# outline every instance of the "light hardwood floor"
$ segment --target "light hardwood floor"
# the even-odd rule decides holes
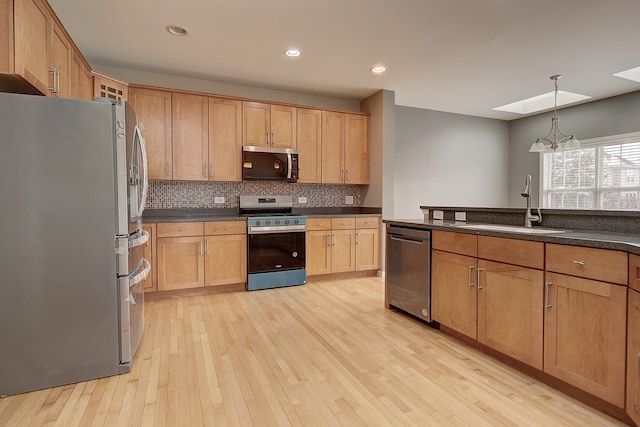
[[[374,278],[311,282],[304,286],[252,292],[233,292],[147,301],[145,334],[131,373],[0,399],[0,426],[81,425],[110,426],[197,426],[201,425],[264,426],[355,426],[614,426],[623,424],[411,318],[384,308],[382,280]]]

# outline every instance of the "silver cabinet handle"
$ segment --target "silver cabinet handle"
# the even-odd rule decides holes
[[[332,236],[332,245],[335,246],[336,236],[334,233]]]
[[[345,176],[344,172],[344,169],[342,169],[341,172],[341,181],[344,181],[344,174]]]
[[[199,243],[199,255],[203,255],[203,243],[201,240]]]
[[[210,251],[210,243],[207,239],[206,244],[206,255],[209,255]]]
[[[348,182],[349,180],[348,170],[345,170],[345,182]]]
[[[58,76],[58,72],[56,68],[49,68],[48,71],[53,77],[53,87],[48,88],[48,90],[52,92],[54,94],[58,94],[59,92],[58,83],[59,85]]]
[[[477,289],[480,290],[484,288],[485,287],[481,286],[480,279],[480,274],[483,270],[484,272],[484,268],[482,268],[478,267],[476,271],[477,271]]]
[[[212,163],[209,163],[208,167],[209,169],[209,176],[212,177],[213,175],[213,167]]]
[[[332,242],[331,244],[332,239],[331,238],[331,234],[328,234],[327,237],[327,246],[331,246]]]
[[[475,285],[472,280],[472,270],[476,268],[475,267],[474,265],[470,265],[468,266],[469,270],[469,274],[468,281],[469,281],[468,286],[471,287],[475,286]]]
[[[271,146],[274,147],[275,147],[275,137],[274,133],[271,133]]]
[[[546,281],[545,284],[545,309],[551,308],[552,306],[549,302],[549,289],[552,284],[552,282],[550,281]]]
[[[578,260],[580,261],[574,260],[573,263],[576,264],[583,266],[587,263],[583,260]]]
[[[171,165],[172,164],[168,162],[166,165],[166,175],[169,176],[171,175],[170,171]]]
[[[203,177],[207,178],[207,164],[204,164],[203,162],[202,173]]]
[[[355,244],[360,244],[360,232],[357,232],[356,235],[356,240]]]

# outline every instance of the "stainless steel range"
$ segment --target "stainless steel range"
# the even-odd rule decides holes
[[[247,240],[247,290],[256,290],[306,284],[305,246],[306,216],[292,215],[292,196],[240,196],[240,214],[250,217],[246,220],[248,225]]]

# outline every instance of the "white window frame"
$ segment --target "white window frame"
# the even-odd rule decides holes
[[[580,140],[581,148],[596,148],[608,145],[616,145],[628,143],[640,142],[640,131],[631,133],[595,138],[584,140]],[[551,209],[550,207],[544,205],[546,201],[544,194],[544,158],[545,152],[541,152],[539,156],[539,178],[538,187],[539,191],[538,195],[538,199],[542,208]],[[595,186],[594,192],[596,203],[600,198],[600,193],[607,188]],[[596,170],[594,174],[598,175],[602,173],[602,159],[599,158],[595,166]],[[640,185],[640,181],[637,186],[629,187],[629,190],[637,190]],[[601,178],[596,175],[596,182],[598,185],[601,181]],[[596,211],[601,208],[595,207]]]

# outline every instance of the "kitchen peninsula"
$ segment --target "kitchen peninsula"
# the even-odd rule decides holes
[[[384,220],[385,224],[431,231],[431,256],[431,305],[432,317],[443,331],[471,344],[573,396],[622,419],[628,415],[638,422],[638,364],[640,339],[637,324],[640,294],[640,225],[638,212],[572,211],[542,210],[543,227],[524,227],[524,209],[421,206],[425,218],[413,220]]]

